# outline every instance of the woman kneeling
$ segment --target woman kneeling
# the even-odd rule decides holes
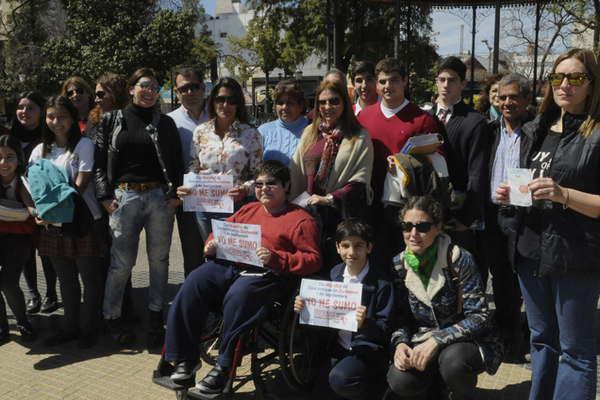
[[[495,373],[501,361],[502,347],[491,333],[491,320],[480,276],[471,254],[450,242],[450,238],[442,232],[442,210],[440,204],[429,196],[411,198],[401,213],[400,219],[406,250],[394,258],[394,264],[399,323],[399,328],[392,336],[392,343],[395,348],[394,360],[387,377],[390,389],[403,399],[426,399],[430,390],[438,385],[440,377],[453,399],[463,399],[472,396],[477,380],[477,375],[482,372]]]

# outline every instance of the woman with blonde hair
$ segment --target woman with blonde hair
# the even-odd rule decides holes
[[[543,100],[538,118],[524,126],[522,132],[533,138],[532,150],[522,158],[523,167],[534,169],[534,179],[528,184],[533,200],[533,206],[523,210],[516,231],[515,265],[519,278],[527,313],[531,337],[532,381],[529,399],[594,399],[596,391],[596,335],[593,315],[596,311],[600,282],[600,137],[600,70],[595,56],[590,50],[572,49],[558,57],[548,77],[549,88]],[[509,187],[502,185],[495,191],[499,200],[508,202],[510,198]]]
[[[370,205],[373,197],[370,183],[373,164],[373,145],[367,132],[361,127],[353,113],[352,104],[345,87],[338,82],[323,81],[317,90],[315,104],[316,115],[313,123],[305,128],[290,165],[291,175],[291,184],[290,199],[294,199],[305,192],[307,205],[313,209],[323,227],[323,238],[326,242],[326,253],[335,257],[332,240],[336,225],[343,219],[350,217],[364,217],[365,204]]]

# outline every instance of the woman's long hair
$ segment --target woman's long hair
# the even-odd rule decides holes
[[[29,142],[31,138],[26,138],[26,136],[30,136],[30,134],[35,132],[39,135],[40,130],[44,120],[44,109],[45,99],[39,92],[35,91],[31,91],[20,94],[17,99],[16,106],[17,108],[20,101],[24,99],[30,100],[40,108],[40,118],[38,126],[33,131],[27,132],[28,130],[20,123],[16,117],[16,112],[12,119],[11,126],[11,133],[16,136],[20,140],[25,142]]]
[[[350,138],[358,136],[362,128],[355,116],[352,108],[352,104],[346,88],[338,82],[322,81],[316,92],[314,107],[315,107],[315,118],[309,129],[310,136],[307,144],[309,146],[317,141],[320,135],[319,128],[323,120],[320,113],[319,102],[319,95],[326,90],[329,90],[335,93],[342,100],[343,110],[342,114],[337,122],[345,138]]]
[[[243,91],[239,83],[235,79],[228,77],[220,79],[211,91],[208,100],[208,110],[210,119],[216,118],[215,99],[218,95],[220,88],[226,88],[230,90],[236,102],[236,119],[242,123],[249,123],[248,115],[246,109]]]
[[[81,134],[78,123],[78,111],[71,101],[66,96],[53,96],[48,99],[44,111],[47,113],[48,108],[57,108],[62,107],[67,110],[71,119],[71,126],[68,132],[67,143],[67,150],[73,152],[81,137]],[[42,157],[45,157],[50,152],[52,143],[56,141],[54,133],[50,129],[44,119],[42,131],[42,141],[43,145],[42,150]]]
[[[104,90],[113,96],[114,100],[115,109],[122,109],[126,106],[129,99],[129,96],[127,88],[127,82],[123,76],[110,72],[102,75],[96,80],[96,84],[101,86]],[[102,109],[97,105],[89,112],[88,121],[95,125],[99,124],[102,114]]]
[[[596,57],[592,51],[583,49],[576,48],[560,55],[554,63],[551,73],[554,73],[557,67],[562,61],[573,58],[581,62],[584,66],[590,82],[590,93],[586,99],[585,108],[586,118],[578,131],[584,136],[589,136],[593,130],[600,127],[600,72],[598,63]],[[561,115],[561,109],[555,102],[552,88],[548,87],[541,104],[540,109],[540,121],[539,128],[540,132],[546,132],[550,127]]]

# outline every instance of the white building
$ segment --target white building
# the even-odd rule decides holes
[[[216,5],[215,17],[210,17],[206,23],[211,34],[211,38],[216,45],[220,55],[217,63],[217,67],[219,76],[230,76],[235,75],[235,71],[230,71],[224,66],[226,58],[232,55],[229,43],[229,38],[236,37],[243,37],[246,33],[246,29],[249,23],[255,15],[255,10],[247,8],[240,0],[217,0]],[[322,76],[326,73],[326,65],[321,65],[321,58],[311,54],[299,69],[300,75],[305,77]],[[283,75],[283,70],[276,69],[270,72],[270,78],[277,79]],[[264,78],[264,72],[259,69],[254,71],[253,77],[258,78]]]

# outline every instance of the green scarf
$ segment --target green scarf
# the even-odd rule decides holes
[[[417,274],[426,289],[427,288],[433,268],[437,258],[437,249],[438,251],[437,241],[435,241],[426,251],[424,255],[415,254],[407,248],[405,251],[404,258],[409,267]]]

